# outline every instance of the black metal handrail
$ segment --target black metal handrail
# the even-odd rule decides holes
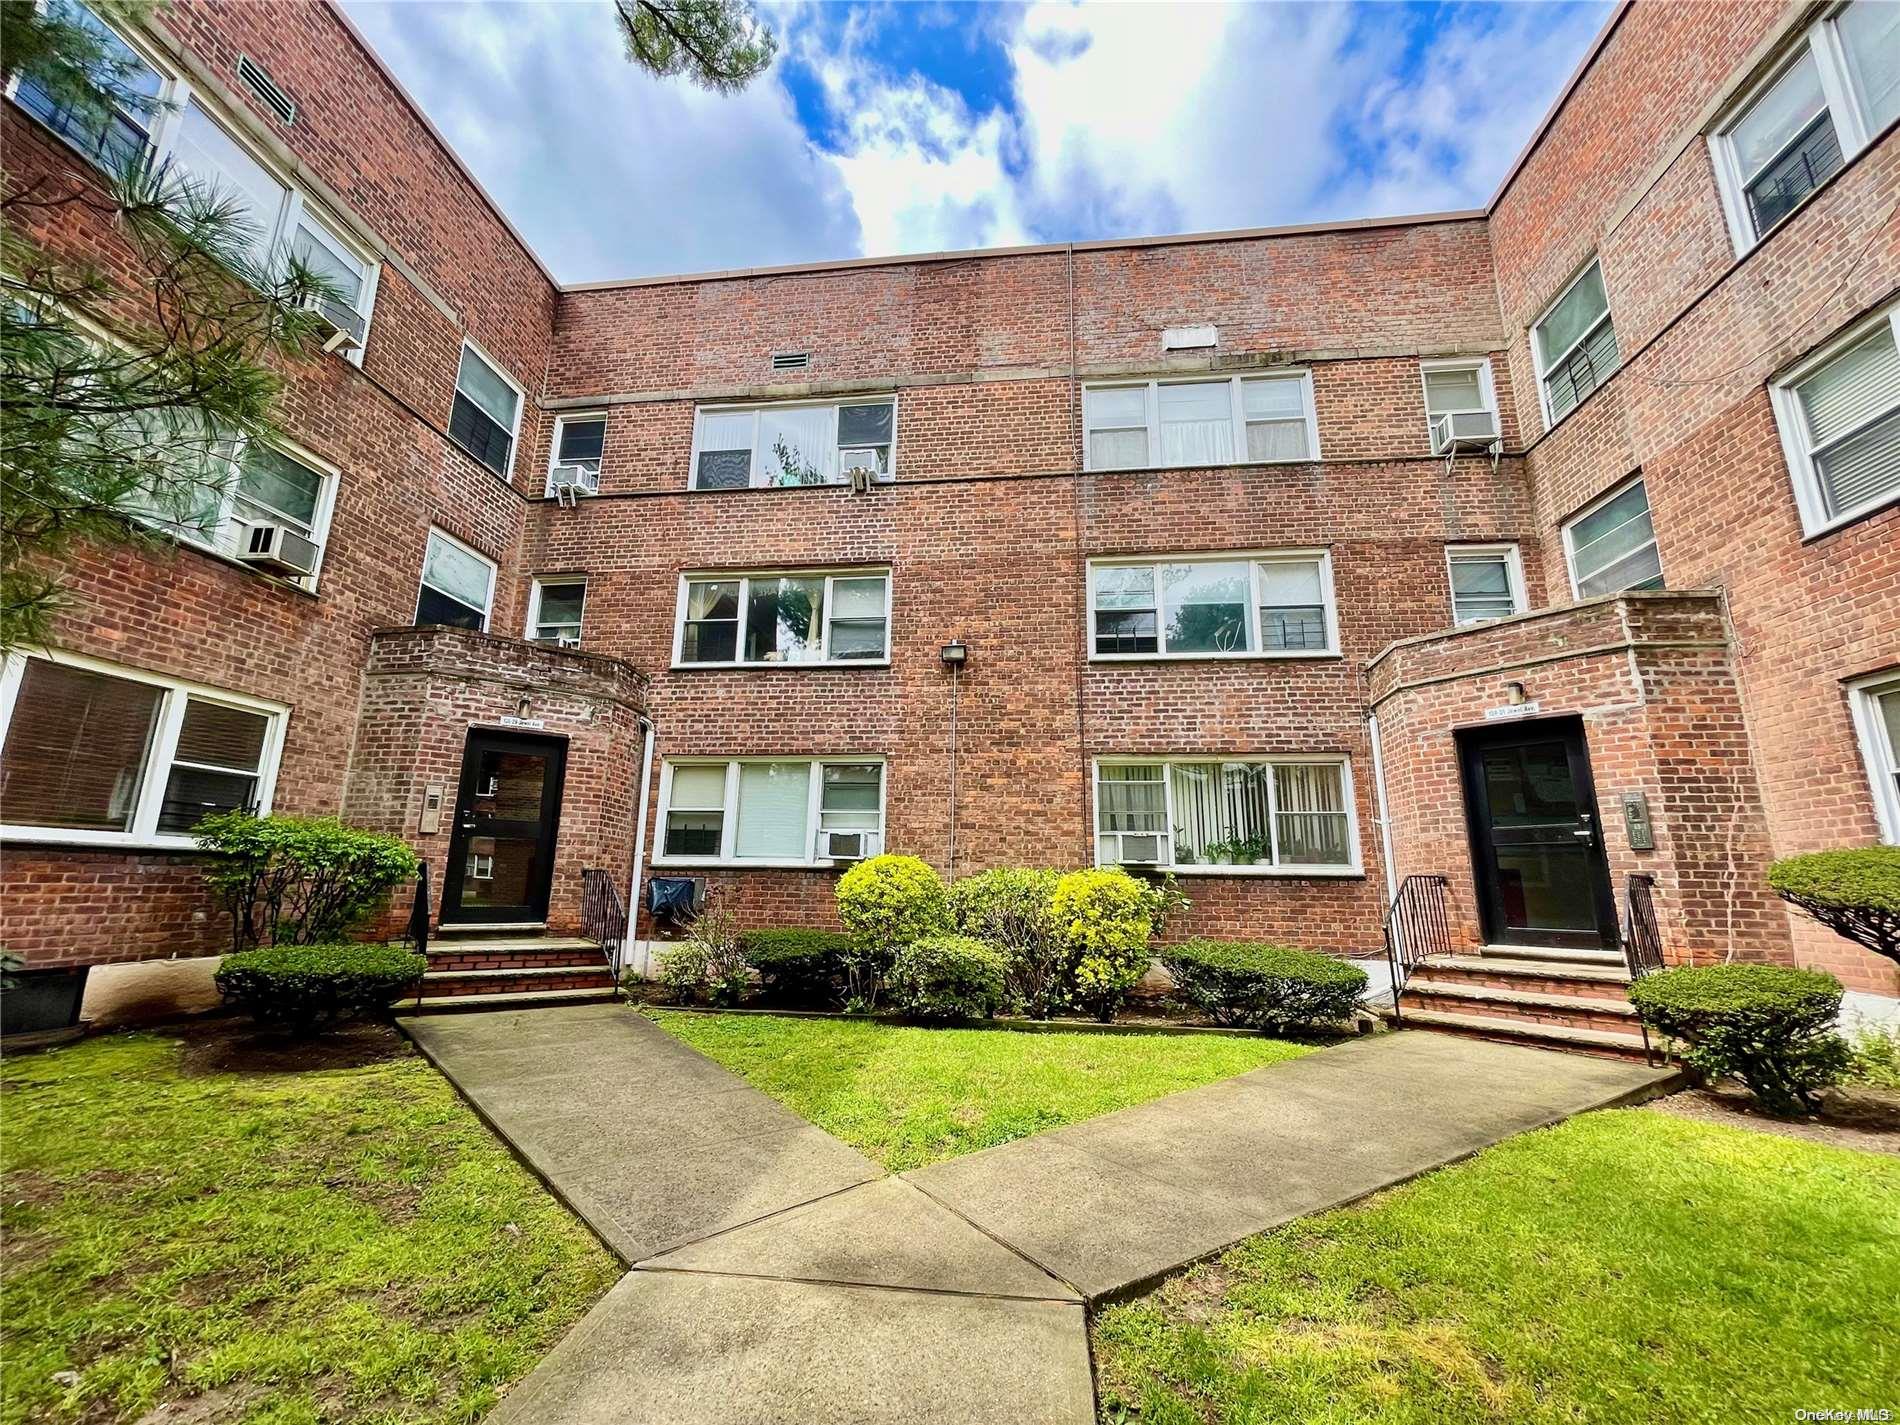
[[[1633,980],[1664,968],[1663,950],[1654,901],[1654,876],[1634,872],[1628,876],[1626,884],[1626,913],[1624,943],[1626,965]]]
[[[581,924],[583,936],[599,943],[617,987],[620,979],[627,926],[627,910],[619,895],[614,875],[603,869],[584,869],[582,873],[583,885]]]
[[[1401,1023],[1400,997],[1405,982],[1412,968],[1429,957],[1451,953],[1446,897],[1447,879],[1443,874],[1415,874],[1404,878],[1384,918],[1383,931],[1392,984],[1394,1025]]]

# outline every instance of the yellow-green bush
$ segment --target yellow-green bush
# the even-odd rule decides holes
[[[887,853],[858,863],[841,875],[836,890],[840,919],[852,946],[844,959],[850,1008],[874,1009],[893,961],[899,950],[919,940],[946,933],[951,929],[946,888],[934,869],[917,857]]]
[[[1105,1023],[1111,1020],[1151,962],[1149,945],[1155,901],[1150,887],[1120,868],[1095,868],[1068,873],[1059,880],[1051,897],[1050,914],[1060,940],[1073,953],[1072,996],[1077,1005]]]

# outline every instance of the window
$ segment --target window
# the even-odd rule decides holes
[[[496,563],[440,531],[432,528],[428,536],[415,621],[417,625],[445,625],[485,631],[491,606]]]
[[[1430,448],[1436,453],[1446,449],[1452,439],[1469,440],[1496,439],[1499,429],[1491,366],[1488,360],[1474,361],[1434,361],[1421,363]]]
[[[355,246],[305,207],[300,213],[291,242],[291,253],[311,271],[324,279],[332,289],[332,294],[317,303],[322,316],[352,339],[343,346],[343,355],[359,366],[377,284],[378,267]]]
[[[1620,357],[1599,262],[1593,259],[1535,325],[1532,332],[1547,427],[1554,425],[1613,373]]]
[[[193,98],[182,106],[169,157],[173,170],[190,179],[201,191],[241,217],[250,258],[261,265],[267,264],[274,244],[283,228],[290,201],[290,188],[236,140]]]
[[[1877,818],[1883,841],[1900,845],[1900,667],[1849,685],[1849,696],[1874,797]]]
[[[761,665],[889,661],[889,571],[842,572],[772,572],[682,577],[674,665]]]
[[[189,832],[205,814],[238,809],[268,811],[286,710],[282,706],[66,654],[15,656],[6,661],[0,704],[6,709],[0,759],[0,800],[8,839],[191,846]]]
[[[189,502],[199,506],[192,510],[152,511],[150,522],[175,537],[233,559],[247,546],[252,526],[279,524],[312,544],[311,573],[290,580],[302,588],[314,591],[334,502],[338,474],[306,454],[247,441],[232,455],[216,457],[200,483],[192,487]]]
[[[514,382],[483,357],[469,342],[462,346],[448,435],[462,448],[503,479],[508,478],[523,396]]]
[[[526,636],[531,640],[575,647],[580,645],[586,587],[583,579],[538,579],[533,580]]]
[[[1454,545],[1446,547],[1454,626],[1507,617],[1526,611],[1520,553],[1515,544],[1496,545]]]
[[[1663,588],[1662,568],[1644,483],[1639,477],[1589,508],[1562,527],[1574,593],[1579,599],[1632,590]]]
[[[1810,28],[1775,72],[1750,90],[1711,134],[1710,145],[1719,187],[1737,252],[1745,252],[1799,207],[1805,199],[1900,114],[1900,8],[1884,0],[1856,0]]]
[[[1337,654],[1330,559],[1324,551],[1275,552],[1249,555],[1176,557],[1157,561],[1105,561],[1090,564],[1092,658],[1323,656]]]
[[[1770,387],[1806,534],[1818,534],[1900,498],[1900,306],[1894,306],[1864,322]]]
[[[1349,765],[1340,757],[1287,757],[1250,759],[1104,760],[1096,766],[1096,858],[1098,864],[1158,865],[1177,870],[1250,874],[1355,874],[1360,869]]]
[[[550,463],[546,494],[551,497],[555,495],[556,471],[562,467],[578,467],[588,478],[571,482],[597,489],[603,459],[606,414],[592,413],[564,415],[557,417],[551,442]]]
[[[847,481],[854,470],[867,470],[878,481],[893,478],[895,399],[883,398],[839,403],[702,408],[697,412],[691,488],[705,490],[837,484]]]
[[[89,9],[75,0],[53,0],[52,10],[97,35],[106,54],[120,68],[115,88],[123,91],[104,113],[84,112],[60,101],[32,73],[21,73],[16,79],[13,97],[20,106],[107,171],[121,174],[143,157],[152,141],[152,128],[160,116],[158,105],[166,80]]]
[[[663,768],[661,798],[662,848],[655,864],[673,861],[716,861],[739,865],[825,865],[840,855],[875,855],[882,845],[884,767],[880,761],[865,758],[807,759],[760,758],[669,762]]]
[[[1270,376],[1194,381],[1156,381],[1087,387],[1084,392],[1085,468],[1092,471],[1317,460],[1319,450],[1310,374],[1304,371]]]

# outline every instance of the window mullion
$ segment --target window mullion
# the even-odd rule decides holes
[[[820,621],[820,662],[830,661],[831,627],[835,609],[834,588],[836,576],[826,576],[822,582],[823,611]]]
[[[760,434],[762,419],[761,410],[755,409],[750,412],[751,426],[751,435],[750,439],[751,455],[750,484],[751,488],[763,488],[765,484],[760,447]]]
[[[155,835],[189,695],[180,689],[166,688],[163,694],[159,722],[147,754],[145,771],[130,833],[140,838]]]
[[[1156,624],[1157,655],[1171,652],[1167,635],[1167,622],[1165,614],[1165,598],[1163,584],[1163,565],[1157,564],[1150,566]]]
[[[1261,625],[1261,578],[1263,561],[1249,560],[1247,564],[1247,596],[1246,615],[1249,640],[1248,653],[1265,653],[1264,631]]]
[[[739,794],[740,764],[735,759],[725,764],[726,781],[721,823],[720,860],[731,860],[735,858]]]
[[[1277,868],[1281,865],[1281,852],[1278,821],[1278,800],[1277,793],[1278,767],[1270,762],[1267,766],[1267,784],[1269,811],[1268,824],[1272,865]]]
[[[813,861],[818,859],[816,838],[820,832],[822,802],[824,762],[814,760],[808,763],[808,800],[804,860]]]
[[[1230,438],[1233,443],[1234,463],[1245,463],[1248,459],[1244,405],[1241,379],[1237,376],[1229,379],[1230,395],[1230,417],[1231,427]]]
[[[750,576],[742,576],[739,580],[739,591],[735,625],[735,647],[732,661],[736,664],[743,664],[749,661],[746,655],[747,644],[747,629],[751,604],[751,588],[752,580]]]
[[[1150,468],[1160,468],[1163,464],[1158,407],[1158,381],[1151,381],[1145,384],[1145,407],[1148,431],[1148,458],[1145,464]]]
[[[1850,162],[1870,140],[1859,97],[1854,88],[1835,20],[1831,18],[1814,27],[1810,34],[1808,48],[1815,60],[1817,74],[1841,151],[1843,163]]]
[[[1171,865],[1175,864],[1178,852],[1173,839],[1173,829],[1176,823],[1173,793],[1173,786],[1170,764],[1163,762],[1158,764],[1163,792],[1165,826],[1163,833],[1168,842],[1166,864]]]

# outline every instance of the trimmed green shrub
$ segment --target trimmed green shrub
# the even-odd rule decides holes
[[[691,936],[658,957],[659,979],[665,998],[677,1004],[710,1004],[721,1007],[738,1006],[751,986],[752,969],[743,951],[730,912],[709,909],[694,922]]]
[[[1900,964],[1900,846],[1875,847],[1818,852],[1777,861],[1769,868],[1768,883],[1781,897],[1842,936]]]
[[[339,1018],[385,1010],[415,985],[426,968],[426,959],[399,946],[380,944],[337,943],[302,945],[276,945],[226,955],[213,979],[226,1002],[264,1024],[284,1027],[298,1033],[308,1033]]]
[[[1632,984],[1628,996],[1647,1026],[1686,1042],[1685,1061],[1708,1077],[1734,1076],[1744,1082],[1764,1109],[1783,1116],[1818,1110],[1818,1090],[1840,1079],[1848,1064],[1847,1044],[1834,1029],[1843,994],[1841,983],[1825,972],[1759,964],[1724,964],[1670,969],[1645,976]]]
[[[946,890],[936,871],[919,858],[888,853],[855,864],[840,877],[836,887],[839,915],[852,946],[844,960],[850,1008],[867,1011],[875,1008],[897,951],[918,940],[947,933],[950,927]]]
[[[205,878],[231,915],[233,949],[239,951],[256,944],[318,944],[335,942],[382,903],[393,887],[415,878],[420,862],[410,847],[397,838],[344,826],[337,818],[258,817],[242,810],[208,816],[192,832],[200,850],[211,856]]]
[[[915,940],[897,951],[889,976],[889,992],[894,1007],[905,1016],[924,1022],[947,1023],[991,1017],[1003,1001],[1006,959],[999,950],[968,936],[944,935]]]
[[[1199,939],[1165,949],[1160,956],[1182,997],[1220,1025],[1280,1031],[1303,1026],[1339,1025],[1351,1019],[1369,980],[1362,968],[1331,956],[1273,944]]]
[[[760,974],[765,997],[774,1003],[808,1006],[836,1003],[841,997],[845,957],[851,948],[850,938],[840,932],[796,928],[751,930],[741,933],[740,946],[748,963]]]
[[[1072,1002],[1104,1023],[1111,1021],[1152,960],[1148,947],[1154,906],[1153,892],[1146,884],[1120,868],[1095,868],[1068,873],[1060,878],[1051,898],[1051,912],[1059,942],[1071,954]]]
[[[956,931],[995,947],[1005,958],[1005,1003],[1035,1019],[1046,1019],[1063,1006],[1070,992],[1070,970],[1073,957],[1067,942],[1057,935],[1050,904],[1062,873],[1050,870],[999,868],[957,880],[949,889],[949,906]]]

